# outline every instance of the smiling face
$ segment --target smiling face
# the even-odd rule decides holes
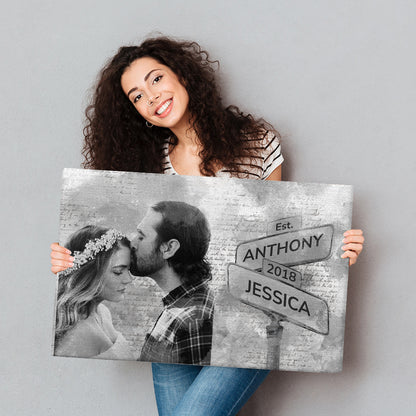
[[[120,246],[112,255],[109,260],[103,275],[103,287],[100,296],[103,300],[114,302],[118,302],[124,299],[124,295],[127,285],[132,282],[132,277],[129,270],[130,266],[130,260],[131,256],[130,249],[124,246]]]
[[[188,110],[189,96],[185,88],[180,82],[175,73],[168,67],[160,63],[156,60],[150,57],[144,57],[136,60],[126,69],[121,78],[121,85],[124,92],[140,114],[145,120],[154,125],[171,129],[180,128],[189,126],[190,115]]]

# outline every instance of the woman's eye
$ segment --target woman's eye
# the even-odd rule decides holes
[[[133,103],[135,103],[140,99],[142,95],[140,94],[138,95],[134,98]]]
[[[160,75],[156,77],[155,78],[153,81],[153,83],[155,83],[159,82],[162,78],[164,76]]]

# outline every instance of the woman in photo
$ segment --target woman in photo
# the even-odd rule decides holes
[[[86,111],[87,122],[84,131],[84,167],[96,169],[130,171],[202,176],[233,177],[266,180],[281,180],[281,165],[283,161],[278,132],[267,122],[244,113],[234,106],[224,107],[215,76],[215,64],[197,43],[178,41],[164,37],[146,39],[141,45],[122,47],[101,71],[92,102]],[[235,415],[267,376],[268,370],[209,367],[168,364],[153,364],[152,369],[158,409],[161,416],[190,415]],[[361,230],[350,230],[345,233],[344,257],[353,265],[362,249],[363,239]],[[56,273],[72,265],[70,251],[56,244],[52,244],[52,271]]]
[[[130,270],[130,241],[117,230],[88,225],[72,234],[66,245],[74,257],[74,266],[61,272],[58,281],[57,309],[55,332],[55,355],[95,358],[120,359],[130,359],[134,358],[127,342],[121,333],[116,330],[113,325],[110,310],[101,302],[105,301],[118,302],[123,301],[126,288],[132,281]]]

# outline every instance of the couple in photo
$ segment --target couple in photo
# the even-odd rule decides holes
[[[196,207],[183,202],[163,201],[151,206],[138,226],[132,242],[117,230],[88,225],[72,234],[66,246],[73,257],[73,266],[61,272],[59,276],[56,312],[55,341],[55,355],[113,359],[138,359],[145,361],[188,364],[209,365],[211,352],[213,315],[213,295],[208,285],[211,275],[210,266],[205,257],[209,246],[210,230],[204,214]],[[102,302],[106,301],[117,302],[122,301],[127,287],[135,276],[147,276],[153,279],[166,295],[163,299],[163,309],[152,329],[147,335],[139,357],[134,357],[129,345],[123,335],[114,328],[110,311]]]

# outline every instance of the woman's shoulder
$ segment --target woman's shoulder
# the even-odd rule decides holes
[[[251,135],[247,132],[245,135],[248,144],[257,154],[261,160],[261,171],[260,178],[265,179],[280,165],[282,164],[284,160],[281,149],[280,135],[277,131],[270,129],[264,129],[255,135]]]
[[[263,155],[263,153],[275,148],[280,145],[280,136],[278,132],[274,130],[270,129],[263,128],[255,132],[247,131],[243,131],[241,134],[241,140],[246,143],[246,147],[256,150]]]
[[[112,322],[112,318],[110,310],[102,303],[100,303],[97,307],[97,312],[98,316],[102,319],[103,322],[108,322],[108,321]]]
[[[263,128],[255,133],[249,132],[251,131],[243,132],[243,137],[245,137],[248,142],[251,142],[258,146],[265,148],[269,146],[274,143],[280,144],[280,136],[278,132],[272,129]]]
[[[63,356],[84,357],[92,357],[99,354],[109,348],[112,345],[110,341],[103,332],[93,321],[92,315],[89,317],[80,321],[63,336],[55,349],[55,355]]]
[[[119,333],[118,332],[114,327],[111,313],[109,309],[102,303],[100,303],[97,308],[97,315],[100,322],[100,324],[102,328],[106,334],[112,341],[113,342],[116,340]]]

